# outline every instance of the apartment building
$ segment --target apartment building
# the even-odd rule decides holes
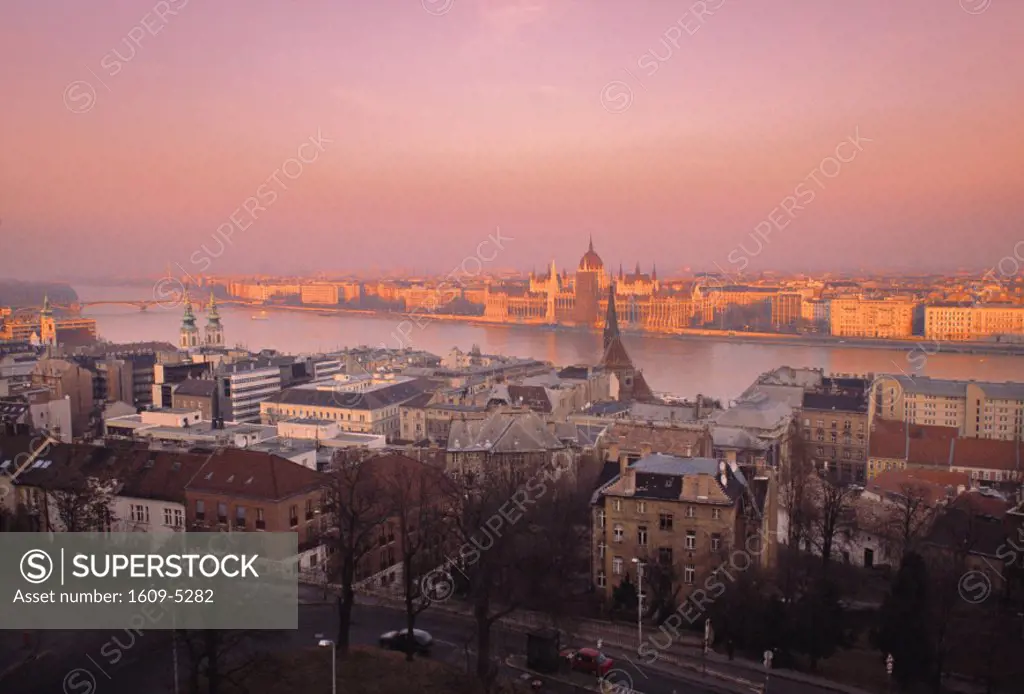
[[[760,515],[767,493],[767,485],[759,485],[760,491],[753,489],[737,466],[707,458],[681,458],[660,454],[648,455],[631,464],[624,453],[619,461],[619,473],[597,489],[592,500],[593,578],[599,594],[610,600],[615,588],[627,577],[635,585],[639,564],[649,579],[655,564],[662,569],[661,575],[672,577],[680,602],[687,600],[694,591],[708,584],[716,571],[731,561],[740,572],[752,565],[769,565],[774,559],[774,533],[760,533]]]
[[[302,304],[336,306],[339,302],[340,295],[338,285],[333,283],[315,283],[301,285],[301,291],[300,296]]]
[[[1024,440],[1024,383],[1006,382],[1002,383],[936,379],[922,376],[886,375],[875,378],[872,398],[876,417],[913,424],[952,427],[958,429],[959,436],[1009,440]]]
[[[867,457],[869,422],[866,383],[860,382],[859,389],[831,392],[810,392],[804,394],[802,405],[797,415],[803,435],[805,445],[810,447],[811,456],[816,466],[836,475],[840,481],[847,483],[864,483],[867,476]]]
[[[1007,304],[958,305],[940,304],[925,307],[925,337],[933,340],[967,341],[996,340],[1010,342],[1024,342],[1024,306]]]
[[[206,465],[208,455],[163,452],[129,447],[104,447],[82,444],[56,444],[40,450],[39,441],[25,437],[0,438],[0,474],[10,475],[16,472],[12,467],[24,461],[32,461],[15,479],[15,493],[6,500],[9,512],[20,507],[26,511],[32,525],[37,531],[48,531],[179,532],[185,529],[186,484]],[[106,509],[96,507],[99,501],[106,501]]]
[[[385,435],[390,439],[399,438],[401,430],[400,406],[431,389],[433,385],[424,379],[396,378],[389,374],[386,378],[342,379],[324,384],[309,384],[292,388],[273,394],[260,403],[259,415],[263,422],[272,424],[284,419],[297,418],[314,418],[338,422],[344,431]]]
[[[327,525],[322,513],[324,478],[322,474],[274,454],[230,448],[224,448],[208,456],[206,462],[185,487],[187,528],[199,530],[290,532],[298,533],[299,571],[315,568],[323,562],[325,552],[318,546],[317,535]]]
[[[868,299],[861,297],[842,297],[831,300],[830,312],[830,326],[832,335],[837,336],[882,339],[904,339],[913,336],[913,318],[916,304],[912,300],[892,297],[883,299]]]
[[[229,421],[257,423],[261,420],[261,403],[281,391],[282,381],[281,367],[268,360],[246,360],[230,364],[222,364],[218,369],[216,375],[218,386],[217,394],[221,417]]]

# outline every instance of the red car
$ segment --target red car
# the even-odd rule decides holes
[[[569,664],[571,670],[583,672],[603,677],[614,667],[612,659],[594,648],[583,648],[581,649],[564,649],[560,654]]]

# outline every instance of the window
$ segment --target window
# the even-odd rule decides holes
[[[621,510],[621,500],[616,498],[613,502],[613,507],[616,512],[620,512]]]
[[[669,547],[663,547],[658,549],[658,559],[660,564],[667,566],[671,566],[673,557],[672,556],[672,549]]]
[[[289,511],[289,519],[290,527],[298,527],[298,505],[291,505]]]
[[[685,543],[685,548],[688,550],[692,550],[696,549],[696,532],[691,530],[686,532]]]
[[[236,526],[243,528],[246,526],[246,510],[244,506],[236,506]]]
[[[613,557],[613,575],[621,575],[623,572],[623,561],[622,557]]]
[[[264,511],[262,508],[256,508],[256,520],[255,525],[257,529],[265,529],[266,525]]]
[[[173,526],[173,509],[165,507],[163,510],[164,518],[164,526]]]
[[[305,505],[305,518],[307,521],[312,519],[314,516],[314,507],[312,499],[307,499]]]
[[[712,509],[712,519],[716,520],[720,520],[721,518],[721,509],[719,508],[716,508]]]
[[[646,503],[643,501],[638,501],[636,505],[636,509],[638,514],[646,514]]]
[[[637,533],[637,544],[640,546],[646,546],[648,539],[648,532],[646,526],[639,526]]]
[[[721,536],[718,534],[712,534],[710,539],[711,543],[711,551],[715,552],[720,551],[721,547]]]
[[[149,512],[149,507],[141,504],[130,504],[130,517],[133,522],[142,523],[149,523],[150,519]]]
[[[624,530],[622,524],[615,524],[613,532],[614,538],[614,542],[619,543],[623,542],[624,534]]]
[[[684,584],[691,585],[695,583],[695,566],[691,565],[687,565],[684,569]]]
[[[602,508],[598,513],[598,517],[599,525],[600,529],[604,530],[605,528],[606,513]]]
[[[227,504],[223,502],[218,502],[217,508],[218,522],[222,524],[227,522]]]
[[[606,575],[603,570],[597,573],[597,586],[601,588],[606,587]]]
[[[665,531],[673,531],[673,514],[661,513],[659,515],[659,526],[660,530]]]
[[[201,521],[205,520],[205,504],[204,500],[197,500],[195,506],[195,514],[196,520]]]
[[[689,518],[693,518],[696,516],[695,507],[691,506],[687,506],[686,511],[686,517]]]
[[[599,558],[604,561],[606,552],[606,543],[602,542],[598,546],[599,554]]]

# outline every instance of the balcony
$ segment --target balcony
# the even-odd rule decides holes
[[[196,512],[195,515],[195,520],[198,522],[205,521],[205,512]]]
[[[266,524],[265,520],[257,520],[255,523],[255,528],[258,530],[265,530],[266,526]]]
[[[243,529],[246,528],[246,519],[242,518],[240,518],[235,520],[235,527]]]
[[[226,525],[228,521],[227,516],[218,516],[218,524]]]

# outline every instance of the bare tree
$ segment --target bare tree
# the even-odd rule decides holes
[[[564,533],[544,524],[554,516],[560,494],[567,494],[564,484],[559,484],[560,472],[545,466],[529,477],[522,471],[493,470],[483,475],[462,478],[453,488],[449,524],[453,540],[458,546],[455,570],[465,578],[476,624],[477,676],[488,686],[497,673],[491,662],[491,633],[493,625],[544,590],[555,591],[559,586],[549,578],[561,569],[555,545]]]
[[[814,502],[811,526],[813,537],[820,551],[823,571],[827,571],[832,559],[832,553],[839,530],[850,529],[852,532],[855,528],[854,503],[859,496],[861,490],[855,487],[843,485],[836,479],[830,479],[823,475],[817,475],[814,484]]]
[[[417,616],[431,605],[430,598],[422,590],[422,581],[426,574],[443,562],[442,546],[446,530],[446,516],[443,504],[449,484],[442,471],[427,464],[402,455],[396,455],[380,463],[387,468],[380,471],[383,481],[384,491],[394,512],[398,531],[408,634],[413,635]],[[406,660],[413,660],[415,649],[415,639],[407,638]]]
[[[813,513],[813,502],[810,487],[814,473],[814,469],[810,454],[810,445],[799,432],[791,441],[789,461],[780,469],[780,497],[787,519],[787,544],[794,549],[798,549],[802,546],[807,547],[810,543],[811,517]]]
[[[320,538],[327,549],[327,571],[332,583],[340,584],[340,593],[337,598],[338,618],[337,652],[343,656],[348,652],[352,610],[355,603],[355,587],[359,565],[373,547],[382,527],[393,514],[383,481],[364,453],[356,453],[336,455],[326,476],[323,512],[329,527]]]
[[[886,502],[879,511],[882,516],[883,526],[878,534],[882,537],[887,547],[887,552],[894,560],[894,564],[898,566],[907,552],[916,550],[919,543],[935,518],[938,506],[932,502],[927,485],[906,482],[900,486],[900,491],[887,497]]]

